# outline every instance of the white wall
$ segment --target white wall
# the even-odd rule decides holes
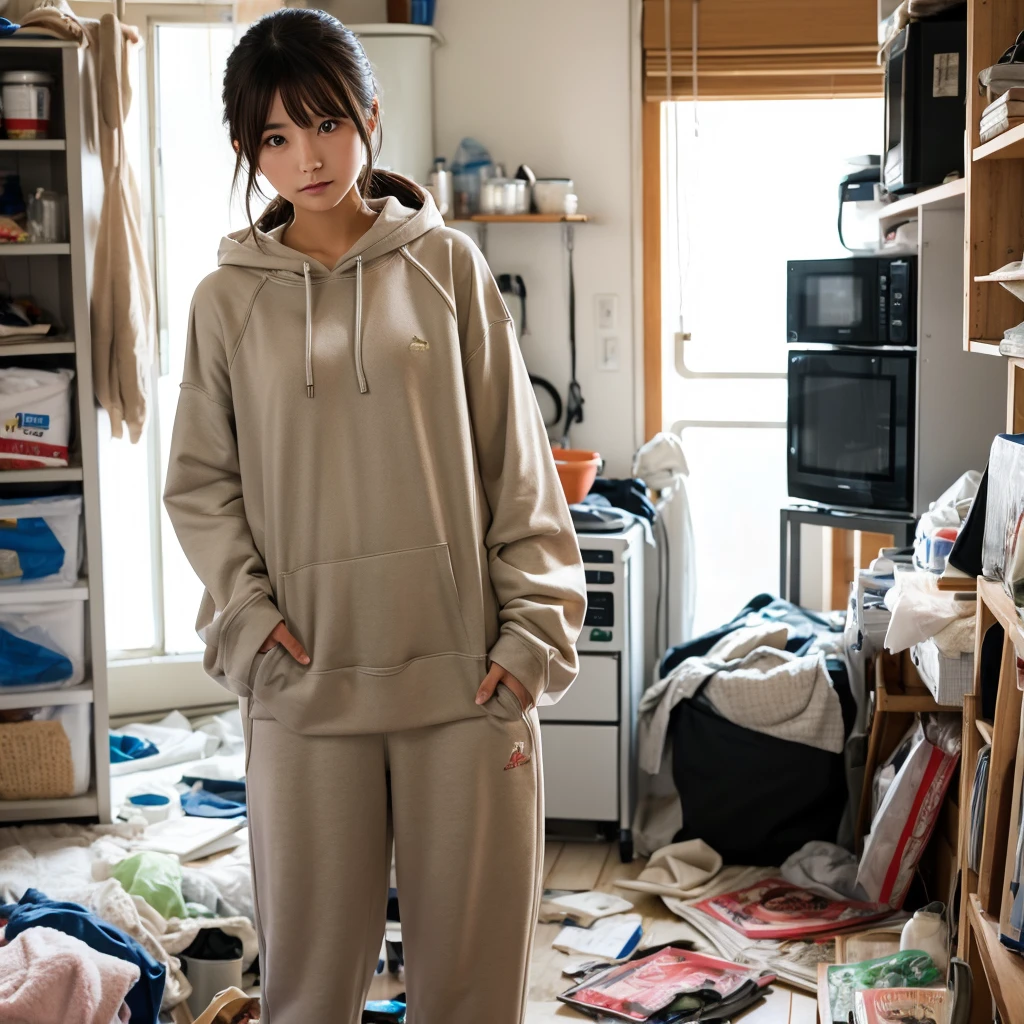
[[[582,210],[596,221],[576,229],[578,376],[586,403],[584,423],[572,432],[572,445],[598,450],[607,458],[607,475],[626,476],[637,441],[634,357],[631,199],[635,169],[631,141],[631,61],[630,0],[517,0],[438,0],[435,26],[446,40],[435,54],[435,143],[438,155],[453,156],[462,136],[476,136],[511,173],[524,162],[540,176],[568,176],[574,179]],[[564,396],[569,377],[568,318],[568,273],[560,226],[491,225],[488,232],[488,253],[493,272],[521,273],[527,285],[529,333],[520,341],[531,372],[547,377]],[[594,296],[617,295],[619,371],[598,371]],[[327,9],[349,24],[385,20],[385,4],[371,0],[337,0]]]

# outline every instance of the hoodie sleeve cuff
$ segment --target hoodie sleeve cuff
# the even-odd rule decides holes
[[[514,632],[504,629],[489,653],[489,660],[514,676],[530,693],[536,706],[539,702],[539,698],[548,685],[548,669],[541,656],[529,642]]]
[[[230,635],[226,638],[227,650],[226,666],[228,676],[249,689],[252,664],[261,646],[277,625],[285,619],[269,597],[262,596],[240,610],[231,624]]]

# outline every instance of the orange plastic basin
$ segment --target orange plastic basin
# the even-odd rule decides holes
[[[600,454],[593,451],[562,449],[555,448],[553,454],[559,478],[568,503],[575,504],[583,501],[589,492],[597,475],[601,462]]]

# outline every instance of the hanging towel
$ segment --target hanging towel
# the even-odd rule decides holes
[[[105,14],[99,23],[84,23],[89,43],[85,58],[91,62],[97,92],[92,100],[105,185],[95,250],[91,314],[94,380],[97,400],[109,414],[112,436],[121,437],[126,424],[131,442],[139,440],[146,416],[148,400],[148,377],[152,360],[154,331],[153,300],[142,232],[140,191],[127,155],[123,127],[132,99],[128,70],[135,46],[116,14]]]

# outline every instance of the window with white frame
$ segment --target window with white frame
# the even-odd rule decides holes
[[[809,100],[724,101],[662,104],[663,202],[663,408],[665,428],[680,430],[690,471],[688,489],[695,532],[697,601],[694,629],[697,634],[734,616],[753,595],[778,590],[779,508],[787,502],[785,433],[786,401],[786,262],[793,259],[823,259],[846,256],[837,234],[838,185],[851,157],[878,152],[882,139],[882,99],[813,99]]]
[[[154,368],[151,406],[145,430],[139,444],[111,440],[105,414],[100,413],[100,465],[108,652],[111,658],[189,654],[202,649],[194,625],[202,588],[179,546],[164,512],[161,497],[182,369],[188,317],[193,290],[203,277],[215,270],[219,238],[245,224],[244,213],[229,191],[235,159],[222,120],[221,90],[226,59],[240,32],[231,22],[190,24],[186,12],[169,17],[146,17],[145,47],[139,49],[135,96],[127,128],[127,144],[139,162],[157,286],[159,360]]]

